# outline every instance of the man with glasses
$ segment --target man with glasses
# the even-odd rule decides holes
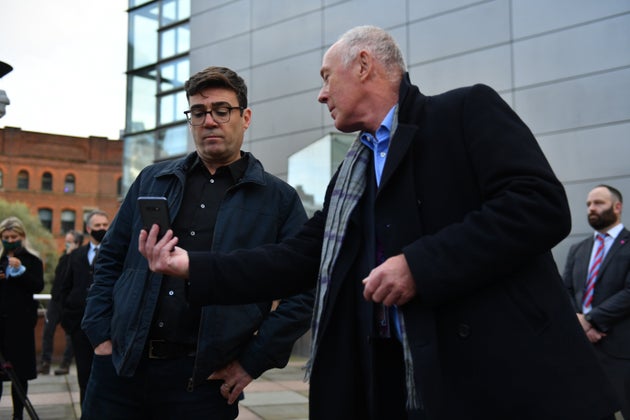
[[[143,226],[136,201],[139,196],[162,196],[167,197],[172,229],[181,237],[180,245],[186,249],[227,251],[278,242],[295,234],[307,218],[297,192],[286,183],[265,172],[262,165],[252,154],[241,151],[244,135],[251,122],[252,111],[247,105],[247,89],[244,80],[228,68],[210,67],[190,77],[185,86],[190,109],[185,112],[197,150],[183,159],[158,163],[145,168],[133,183],[103,244],[82,326],[95,349],[96,355],[83,408],[83,419],[139,418],[150,419],[234,419],[238,414],[237,401],[248,384],[267,369],[285,367],[295,341],[306,332],[310,324],[313,294],[309,292],[282,300],[274,311],[270,301],[234,306],[197,306],[189,304],[188,285],[180,278],[152,273],[138,250],[138,234]]]

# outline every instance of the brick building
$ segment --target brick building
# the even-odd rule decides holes
[[[57,242],[59,250],[63,248],[64,232],[70,229],[84,230],[84,216],[92,210],[97,208],[106,211],[112,219],[119,206],[121,189],[123,142],[100,137],[84,138],[35,132],[23,131],[19,128],[6,127],[0,129],[0,197],[9,202],[21,201],[27,204],[31,210],[52,233]]]

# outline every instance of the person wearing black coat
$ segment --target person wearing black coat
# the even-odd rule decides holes
[[[26,395],[28,388],[28,380],[37,378],[34,331],[37,321],[37,312],[38,302],[33,299],[33,294],[40,292],[44,287],[43,270],[43,264],[36,252],[29,245],[23,223],[17,217],[9,217],[0,222],[0,235],[2,242],[0,250],[0,352],[6,361],[10,363],[19,381],[19,385]],[[15,384],[12,384],[13,419],[22,419],[24,404],[17,389]],[[4,381],[9,379],[3,375],[0,379]],[[2,386],[0,386],[0,397],[2,394]]]
[[[73,251],[70,255],[61,287],[62,317],[61,323],[66,332],[70,334],[76,364],[80,393],[80,401],[83,402],[94,355],[94,350],[88,338],[81,328],[81,321],[85,312],[87,295],[93,281],[94,263],[97,257],[100,244],[109,226],[109,216],[102,210],[93,210],[86,218],[86,229],[90,236],[89,242]]]
[[[170,231],[156,244],[156,229],[139,234],[139,248],[152,270],[187,279],[193,304],[231,304],[282,296],[318,285],[313,320],[313,342],[310,365],[309,419],[547,420],[556,419],[602,420],[620,409],[615,394],[579,324],[550,251],[569,233],[571,219],[566,194],[529,129],[497,92],[482,84],[461,88],[433,96],[424,95],[410,82],[401,52],[389,33],[371,26],[349,30],[325,52],[320,73],[324,84],[317,99],[326,105],[339,131],[360,132],[328,188],[323,210],[315,215],[295,238],[279,244],[225,254],[182,251]]]
[[[61,322],[62,309],[61,302],[61,287],[69,261],[69,255],[83,243],[83,234],[74,230],[66,232],[65,239],[65,248],[64,252],[59,259],[55,271],[51,293],[51,298],[47,305],[45,323],[42,335],[42,351],[40,364],[38,367],[38,373],[47,374],[50,372],[50,368],[52,357],[55,331],[57,327]],[[67,374],[74,354],[73,353],[70,334],[65,331],[65,348],[62,361],[58,369],[54,371],[55,375],[60,375]]]

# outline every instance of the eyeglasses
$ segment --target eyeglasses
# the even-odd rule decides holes
[[[220,106],[209,110],[196,109],[184,111],[188,122],[192,126],[200,126],[204,124],[206,119],[206,115],[210,114],[212,118],[216,123],[220,124],[229,122],[232,110],[238,109],[242,112],[245,108],[238,106],[234,107],[228,106]]]

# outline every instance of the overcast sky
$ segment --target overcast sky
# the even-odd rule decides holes
[[[127,0],[2,0],[0,7],[0,60],[13,66],[13,71],[0,79],[0,89],[5,91],[11,103],[6,109],[6,115],[0,119],[0,127],[10,126],[19,127],[23,130],[86,137],[91,135],[118,139],[124,126],[127,24]]]

